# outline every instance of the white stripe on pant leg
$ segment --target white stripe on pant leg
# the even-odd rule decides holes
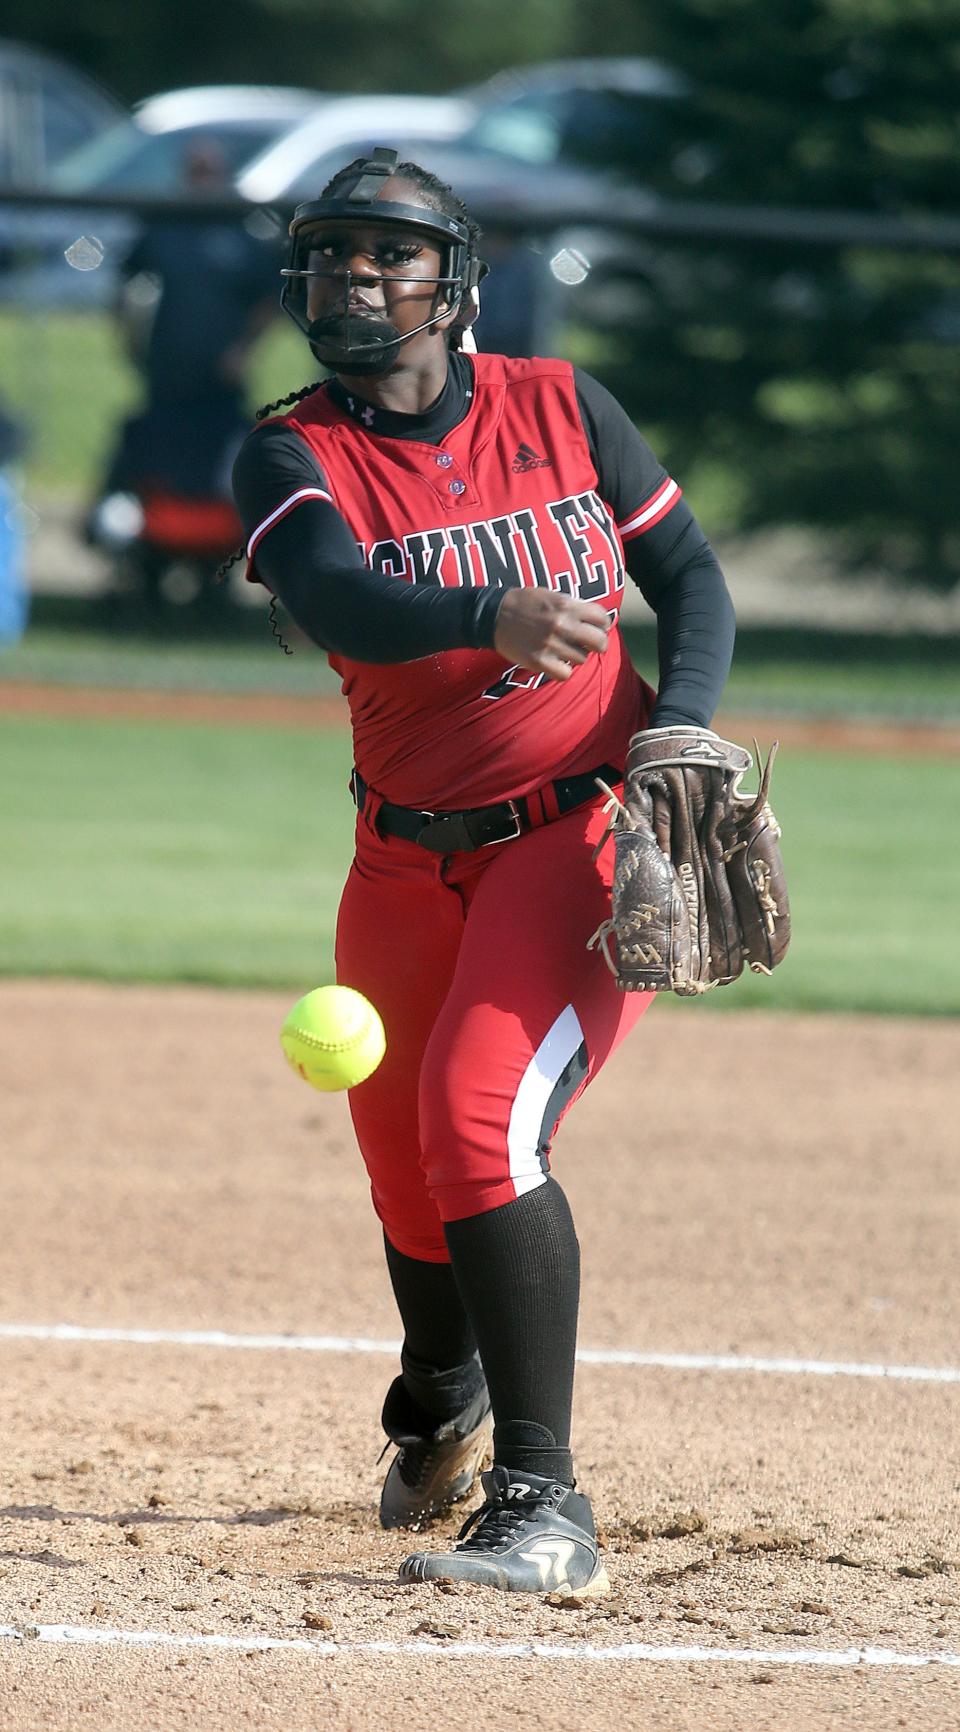
[[[572,1005],[566,1005],[533,1055],[520,1082],[512,1107],[507,1136],[510,1175],[518,1197],[547,1181],[539,1153],[539,1140],[547,1104],[563,1072],[573,1059],[584,1041],[583,1031]]]

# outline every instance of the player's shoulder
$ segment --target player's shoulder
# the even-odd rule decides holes
[[[287,418],[278,416],[256,423],[246,435],[240,447],[236,460],[245,469],[262,466],[270,466],[286,453],[293,453],[303,449],[303,442],[296,429]]]
[[[295,423],[289,417],[279,415],[260,422],[246,435],[234,461],[232,473],[233,488],[236,496],[260,495],[262,488],[278,487],[284,489],[303,481],[314,481],[321,472],[317,458]]]
[[[574,373],[572,363],[558,357],[512,357],[491,353],[480,352],[472,357],[478,387],[516,388],[556,385],[572,388]]]

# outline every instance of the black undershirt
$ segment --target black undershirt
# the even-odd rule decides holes
[[[420,587],[373,571],[361,563],[354,537],[341,513],[326,500],[308,499],[270,528],[257,546],[256,570],[307,636],[325,650],[370,663],[403,662],[454,648],[491,646],[503,589],[456,590]],[[682,497],[661,522],[625,544],[626,567],[657,619],[659,690],[650,725],[710,724],[729,669],[734,637],[733,609],[716,556]],[[619,523],[637,511],[665,477],[665,471],[615,399],[596,381],[576,368],[574,376],[583,427],[598,476],[598,490]],[[246,439],[233,470],[234,493],[247,536],[298,487],[327,485],[320,466],[303,438],[280,421],[255,429]],[[382,436],[437,444],[465,417],[472,399],[473,371],[468,356],[453,353],[443,392],[425,412],[412,416],[382,409],[348,392],[336,378],[321,387],[344,412]]]

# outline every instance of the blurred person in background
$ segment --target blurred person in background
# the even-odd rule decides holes
[[[484,227],[484,251],[491,273],[485,281],[480,313],[474,327],[475,340],[479,349],[512,357],[525,357],[554,354],[557,348],[558,284],[543,254],[526,244],[518,244],[514,236]]]
[[[100,500],[157,489],[189,499],[230,500],[230,466],[250,423],[245,388],[250,355],[258,338],[278,312],[275,288],[279,241],[251,232],[251,226],[223,216],[205,220],[184,216],[149,220],[120,267],[122,283],[114,311],[127,352],[142,375],[145,391],[144,407],[122,424],[101,490]],[[229,198],[233,188],[225,156],[214,140],[192,143],[184,153],[183,198],[198,201]],[[100,540],[97,506],[89,523],[93,540]]]

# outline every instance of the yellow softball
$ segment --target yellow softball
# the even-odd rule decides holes
[[[292,1007],[283,1022],[280,1033],[281,1046],[291,1068],[305,1081],[318,1090],[336,1091],[354,1087],[371,1075],[383,1058],[386,1045],[383,1023],[377,1011],[363,995],[347,986],[331,985],[310,991]]]

